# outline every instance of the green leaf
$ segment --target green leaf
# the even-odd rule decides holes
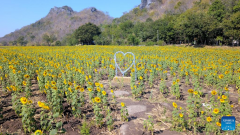
[[[59,116],[59,112],[58,112],[54,114],[53,117],[56,118]]]
[[[56,129],[52,129],[49,134],[52,135],[56,135],[57,134],[57,130]]]
[[[61,127],[63,123],[62,122],[58,122],[57,124],[56,122],[56,127],[59,128]]]

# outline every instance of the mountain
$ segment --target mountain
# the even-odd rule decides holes
[[[64,6],[62,7],[57,7],[51,8],[50,12],[47,15],[47,16],[27,26],[25,26],[19,30],[17,30],[8,34],[1,38],[0,37],[0,42],[5,41],[7,42],[15,40],[20,36],[24,36],[25,40],[29,42],[36,43],[41,43],[43,34],[48,33],[46,34],[53,35],[58,40],[62,40],[67,34],[71,33],[80,26],[84,24],[89,22],[93,23],[97,25],[104,24],[108,24],[112,22],[113,18],[106,14],[101,11],[100,11],[93,7],[89,8],[87,8],[79,12],[73,11],[72,7]]]
[[[141,0],[141,4],[137,7],[133,9],[129,12],[124,14],[124,15],[119,18],[115,18],[114,21],[114,22],[118,23],[123,22],[127,20],[131,20],[135,22],[139,21],[140,22],[144,22],[147,20],[145,19],[151,18],[152,20],[156,20],[160,18],[165,14],[180,14],[184,12],[188,9],[192,8],[194,4],[194,2],[197,2],[202,1],[200,0]],[[203,1],[209,1],[211,0],[201,0]]]

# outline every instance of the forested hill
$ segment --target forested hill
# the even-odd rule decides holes
[[[198,0],[141,0],[141,4],[137,7],[133,9],[129,12],[124,14],[124,15],[119,18],[117,18],[116,17],[115,22],[122,22],[127,20],[131,20],[135,22],[139,21],[141,22],[145,22],[147,18],[152,18],[150,19],[156,20],[160,18],[165,14],[179,14],[184,12],[188,9],[192,8],[195,2],[200,1]]]
[[[112,24],[102,26],[103,31],[99,36],[94,38],[95,44],[115,44],[124,45],[128,44],[135,45],[141,44],[142,45],[153,45],[172,44],[187,43],[211,45],[232,45],[232,43],[238,44],[240,37],[240,0],[196,0],[198,1],[190,0],[142,0],[142,4],[119,18],[115,18]]]
[[[51,36],[57,40],[62,40],[67,34],[71,33],[80,26],[88,22],[90,22],[97,25],[103,24],[107,24],[111,23],[113,18],[106,14],[101,11],[100,11],[95,8],[88,8],[83,10],[79,12],[73,11],[72,7],[64,6],[62,7],[55,7],[51,9],[47,16],[43,18],[38,21],[13,32],[4,36],[4,37],[0,38],[0,42],[6,41],[7,42],[12,41],[13,44],[15,44],[17,39],[20,37],[24,38],[24,41],[30,43],[41,43],[43,38],[41,37],[45,34]]]

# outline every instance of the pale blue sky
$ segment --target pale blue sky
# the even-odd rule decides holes
[[[25,26],[35,22],[40,19],[46,16],[52,7],[56,6],[57,7],[61,7],[66,5],[72,8],[73,10],[78,12],[86,8],[91,7],[95,7],[99,10],[110,13],[109,14],[109,15],[115,18],[120,17],[125,11],[129,11],[140,4],[142,0],[0,0],[0,37],[1,37]]]

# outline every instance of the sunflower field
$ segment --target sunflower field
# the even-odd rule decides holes
[[[118,51],[135,53],[136,67],[132,67],[124,76],[131,77],[131,81],[127,87],[131,94],[130,98],[136,101],[143,100],[152,103],[161,104],[163,101],[171,105],[161,107],[165,109],[166,116],[169,115],[164,120],[156,116],[150,117],[145,121],[144,127],[149,127],[147,132],[156,133],[159,123],[157,119],[164,121],[169,128],[167,130],[189,134],[187,133],[196,134],[200,133],[213,134],[226,134],[227,132],[221,130],[221,116],[236,116],[236,130],[228,133],[236,134],[240,133],[239,115],[240,93],[240,49],[218,48],[196,48],[188,47],[160,46],[147,47],[141,46],[137,47],[127,46],[77,46],[75,47],[6,47],[0,49],[0,88],[1,92],[0,103],[0,124],[2,133],[11,133],[18,132],[24,134],[70,134],[65,125],[73,121],[77,123],[78,127],[78,133],[83,134],[97,134],[101,132],[104,134],[119,134],[117,130],[122,123],[129,121],[129,117],[127,105],[123,102],[118,101],[114,93],[124,87],[117,87],[111,82],[115,76],[121,76],[121,74],[115,75],[116,68],[114,58],[114,54]],[[119,66],[123,70],[127,69],[131,64],[134,58],[130,55],[117,54],[117,62]],[[6,125],[9,120],[14,121],[19,120],[20,126],[16,127],[22,131],[12,130],[7,130]],[[138,75],[135,81],[135,72]]]

